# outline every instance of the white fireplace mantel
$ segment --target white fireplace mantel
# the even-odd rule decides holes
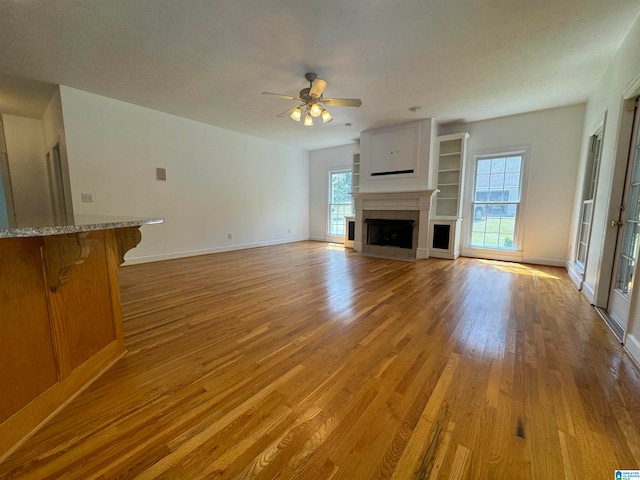
[[[426,190],[397,192],[360,192],[351,194],[355,201],[355,230],[354,251],[363,251],[363,242],[364,226],[363,210],[388,210],[392,211],[407,210],[419,211],[418,234],[418,243],[416,253],[416,259],[429,258],[428,240],[430,213],[432,195],[437,191],[433,189]]]

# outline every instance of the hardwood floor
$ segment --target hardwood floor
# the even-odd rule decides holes
[[[329,479],[613,479],[615,468],[640,469],[640,373],[588,302],[572,287],[563,269],[460,258],[456,261],[431,259],[413,263],[358,256],[323,243],[306,242],[126,267],[120,273],[127,355],[0,465],[0,479],[91,478],[188,479],[192,478]]]

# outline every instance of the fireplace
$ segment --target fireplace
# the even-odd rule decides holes
[[[359,192],[351,194],[355,200],[356,209],[354,251],[375,256],[404,259],[415,259],[428,258],[428,235],[431,198],[435,190],[423,190],[421,191],[393,192]]]
[[[372,245],[396,247],[408,249],[412,249],[413,235],[415,220],[393,220],[368,218],[364,220],[367,227],[367,244]]]

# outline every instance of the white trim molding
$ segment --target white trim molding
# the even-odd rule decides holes
[[[627,334],[625,340],[624,346],[630,355],[640,367],[640,342],[635,336],[631,334]]]
[[[581,291],[585,297],[586,297],[590,304],[595,305],[595,291],[593,287],[585,281],[582,284],[582,289]]]
[[[580,270],[574,261],[566,261],[564,265],[567,271],[571,281],[578,290],[582,290],[584,279],[584,270]]]

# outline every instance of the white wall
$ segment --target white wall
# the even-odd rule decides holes
[[[523,200],[525,204],[520,220],[522,228],[519,240],[521,251],[508,259],[524,262],[564,266],[566,261],[576,177],[578,169],[584,114],[584,104],[477,122],[440,127],[439,135],[469,131],[467,165],[471,166],[475,155],[505,151],[518,147],[530,148],[530,156]],[[469,229],[471,215],[466,215],[462,228],[463,255],[473,255],[473,251],[464,247],[468,242],[465,232]],[[471,184],[473,168],[467,168],[466,186]],[[466,203],[470,202],[471,188],[466,188]],[[493,255],[493,258],[502,258],[502,255]]]
[[[4,130],[1,115],[0,118],[0,217],[6,217],[13,214],[9,177],[8,166],[6,154],[6,147],[4,139]],[[8,211],[11,205],[11,212]],[[9,198],[8,202],[5,198]]]
[[[331,170],[351,169],[353,153],[359,150],[359,143],[347,145],[319,150],[311,151],[309,157],[309,235],[311,240],[326,241],[332,241],[327,235],[328,211],[328,175]]]
[[[142,227],[142,243],[126,255],[129,262],[148,261],[308,239],[309,232],[309,169],[308,152],[226,130],[63,86],[61,93],[75,214],[102,214],[165,218],[165,224]],[[167,182],[156,181],[156,167],[167,168]],[[93,193],[95,203],[80,203],[80,193]]]
[[[587,146],[592,127],[606,114],[606,123],[604,131],[599,179],[596,193],[592,233],[585,274],[584,287],[585,296],[593,303],[605,307],[607,300],[610,280],[612,272],[616,238],[615,231],[609,227],[611,220],[617,220],[624,181],[624,172],[627,161],[629,146],[630,118],[633,112],[627,112],[624,107],[624,98],[640,93],[640,18],[637,19],[587,103],[582,141],[581,172],[587,160]],[[625,345],[639,363],[640,360],[640,289],[635,288],[632,293],[630,311]],[[576,192],[573,220],[574,233],[579,219],[582,177],[576,178],[579,186]]]
[[[5,199],[5,191],[3,177],[4,177],[3,172],[2,166],[5,161],[6,153],[0,151],[0,217],[5,217],[9,215],[8,209],[7,207],[7,203]]]
[[[9,166],[14,205],[16,216],[19,221],[28,217],[35,217],[52,218],[52,213],[43,141],[42,132],[42,123],[39,119],[35,119],[3,114],[2,119],[4,127],[8,162]]]

